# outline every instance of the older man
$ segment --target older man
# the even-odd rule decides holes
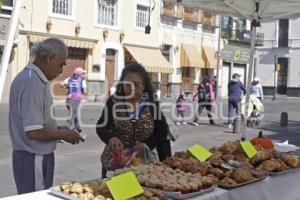
[[[63,71],[63,67],[66,63],[68,52],[66,45],[61,40],[54,38],[50,38],[33,45],[32,52],[34,58],[32,63],[29,63],[15,78],[11,86],[9,108],[9,123],[10,133],[13,149],[13,172],[18,193],[19,194],[41,190],[51,187],[53,183],[54,165],[54,152],[57,140],[63,140],[70,143],[75,144],[83,140],[75,131],[68,129],[57,130],[56,122],[51,115],[51,107],[53,103],[47,82],[54,79]]]

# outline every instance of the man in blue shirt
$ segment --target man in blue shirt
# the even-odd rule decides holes
[[[243,84],[240,80],[240,77],[241,75],[237,73],[234,73],[232,76],[233,79],[228,83],[228,105],[229,109],[228,114],[228,120],[229,128],[232,128],[233,120],[236,115],[237,113],[238,115],[240,108],[240,104],[243,93],[244,95],[246,94],[246,90]]]

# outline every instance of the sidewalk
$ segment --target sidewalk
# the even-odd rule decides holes
[[[100,178],[101,174],[100,155],[105,145],[100,140],[96,134],[95,128],[83,128],[84,133],[88,136],[85,143],[77,145],[59,144],[56,153],[56,161],[54,186],[64,181],[76,180],[80,181]],[[248,128],[247,133],[248,139],[257,136],[259,130],[263,130],[264,135],[271,137],[275,141],[284,142],[287,138],[293,144],[300,146],[300,101],[295,101],[289,98],[284,101],[272,101],[267,98],[265,102],[266,113],[260,127],[256,128]],[[223,124],[223,121],[219,121],[217,126],[210,126],[207,119],[203,119],[200,126],[178,126],[180,133],[180,137],[176,142],[172,144],[172,152],[185,150],[189,147],[197,143],[207,148],[220,145],[226,141],[240,139],[241,134],[235,134]],[[16,194],[16,191],[13,178],[11,166],[11,147],[8,132],[8,105],[0,105],[0,193],[0,197],[2,197]],[[90,107],[84,111],[83,120],[91,124],[96,124],[101,112],[101,110]],[[280,113],[286,111],[289,115],[289,126],[284,128],[279,127]],[[226,100],[224,100],[224,110],[226,107]],[[203,111],[203,116],[206,116],[206,111]]]

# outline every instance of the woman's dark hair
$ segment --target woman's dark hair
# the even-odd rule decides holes
[[[144,92],[148,97],[148,101],[150,102],[154,102],[154,91],[151,80],[148,74],[143,66],[137,63],[130,63],[132,64],[128,64],[123,70],[121,75],[120,82],[117,86],[116,95],[119,96],[124,96],[125,94],[122,81],[124,81],[124,77],[128,74],[131,73],[135,73],[139,75],[137,76],[140,76],[143,82],[144,88]]]
[[[210,83],[210,79],[209,76],[204,76],[203,80],[201,80],[205,83]]]
[[[178,97],[178,100],[182,99],[185,100],[184,97],[183,93],[182,95],[181,93]]]

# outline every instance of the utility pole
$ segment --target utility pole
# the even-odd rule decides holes
[[[277,86],[277,75],[278,77],[277,72],[278,72],[277,69],[277,56],[275,53],[274,58],[274,91],[272,101],[275,101],[276,100]]]
[[[220,61],[221,57],[220,52],[221,52],[220,50],[221,46],[220,48],[221,38],[221,28],[222,16],[220,15],[219,23],[219,27],[218,42],[218,48],[217,52],[219,52],[216,54],[220,54],[217,57],[217,69],[216,78],[217,76],[216,80],[215,85],[216,83],[215,88],[216,88],[215,90],[217,91],[215,91],[217,103],[219,99],[220,94],[219,96],[219,75]]]

